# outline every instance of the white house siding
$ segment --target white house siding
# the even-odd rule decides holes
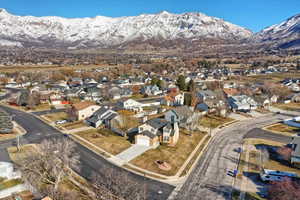
[[[84,109],[78,111],[78,120],[83,120],[93,115],[93,113],[99,109],[100,109],[100,106],[96,105],[91,105],[93,106],[90,106]]]

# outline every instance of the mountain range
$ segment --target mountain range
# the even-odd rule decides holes
[[[99,16],[92,18],[76,18],[70,19],[52,16],[48,17],[18,16],[11,14],[4,9],[0,9],[0,46],[25,47],[66,48],[72,49],[89,48],[125,48],[142,44],[164,44],[167,49],[170,46],[190,43],[192,41],[199,41],[194,44],[218,45],[238,43],[243,44],[265,44],[269,47],[280,48],[293,48],[300,47],[300,15],[297,15],[279,24],[265,29],[258,33],[254,33],[247,29],[215,17],[211,17],[201,13],[192,13],[174,14],[164,11],[157,14],[145,14],[137,16],[113,18],[109,17]],[[171,41],[172,45],[166,44]]]

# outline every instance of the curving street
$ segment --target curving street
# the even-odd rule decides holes
[[[282,120],[286,116],[270,114],[262,117],[236,123],[224,129],[217,133],[200,159],[195,168],[187,179],[186,181],[173,199],[180,200],[184,199],[189,200],[218,200],[231,199],[231,192],[233,188],[234,178],[231,176],[227,175],[227,171],[236,169],[238,163],[239,155],[237,150],[242,144],[243,139],[245,136],[255,138],[257,137],[262,138],[261,134],[265,134],[262,132],[256,132],[262,127]],[[273,139],[274,134],[268,133],[264,138]],[[285,142],[289,139],[283,136],[284,142]]]
[[[23,144],[34,143],[39,143],[43,140],[49,138],[60,137],[64,137],[62,133],[57,130],[39,119],[31,114],[6,107],[0,106],[3,109],[7,112],[12,115],[14,120],[27,131],[27,134],[22,137],[21,141]],[[120,170],[125,171],[124,169],[115,166],[110,163],[103,158],[81,145],[77,143],[77,149],[80,156],[81,166],[81,170],[76,172],[88,179],[92,179],[96,173],[101,174],[105,173],[105,169],[110,168],[115,168],[116,170]],[[173,186],[140,176],[133,173],[129,173],[132,178],[133,178],[141,184],[145,184],[146,187],[147,199],[156,200],[162,200],[167,199],[170,194],[174,188]],[[0,142],[0,160],[4,160],[4,161],[8,159],[6,148],[10,146],[15,145],[15,140],[9,140],[11,141]],[[159,189],[163,194],[158,194]]]

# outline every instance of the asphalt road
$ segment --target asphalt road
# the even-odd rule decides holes
[[[292,139],[293,138],[288,136],[277,134],[275,134],[271,132],[258,128],[255,128],[251,130],[244,136],[245,140],[247,138],[254,138],[265,139],[274,141],[284,143],[290,143]]]
[[[26,130],[27,134],[22,137],[21,141],[23,144],[34,143],[39,143],[43,140],[47,138],[64,137],[59,131],[45,123],[33,115],[28,113],[16,110],[2,106],[0,106],[2,108],[12,115],[14,120]],[[81,165],[79,171],[77,171],[80,175],[90,180],[97,174],[101,174],[105,173],[105,169],[110,168],[114,168],[117,170],[126,171],[123,169],[115,166],[93,152],[81,145],[77,143],[77,151],[80,156]],[[149,200],[166,200],[174,188],[173,186],[163,183],[131,173],[128,175],[137,181],[142,185],[145,185],[146,189],[147,196]],[[7,154],[4,149],[15,144],[15,140],[10,140],[12,141],[0,142],[0,159],[7,160]],[[158,194],[159,190],[163,192],[162,194]]]
[[[266,125],[280,121],[284,116],[270,115],[266,117],[255,118],[255,119],[239,122],[219,132],[216,137],[212,140],[208,147],[198,162],[196,166],[183,185],[177,194],[173,199],[180,200],[218,200],[231,199],[231,194],[234,178],[228,175],[228,171],[236,169],[239,157],[239,154],[237,150],[241,146],[244,136],[259,136],[261,132],[257,133],[258,129]],[[270,138],[274,138],[273,134]]]

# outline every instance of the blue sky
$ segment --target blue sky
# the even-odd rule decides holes
[[[144,13],[157,13],[164,10],[174,13],[193,12],[202,12],[208,15],[218,17],[238,25],[248,28],[253,31],[256,32],[266,27],[280,22],[296,14],[300,13],[300,0],[0,0],[0,7],[5,8],[9,13],[20,15],[47,16],[59,16],[71,18],[76,17],[93,17],[99,15],[115,17],[122,16],[132,16]]]

